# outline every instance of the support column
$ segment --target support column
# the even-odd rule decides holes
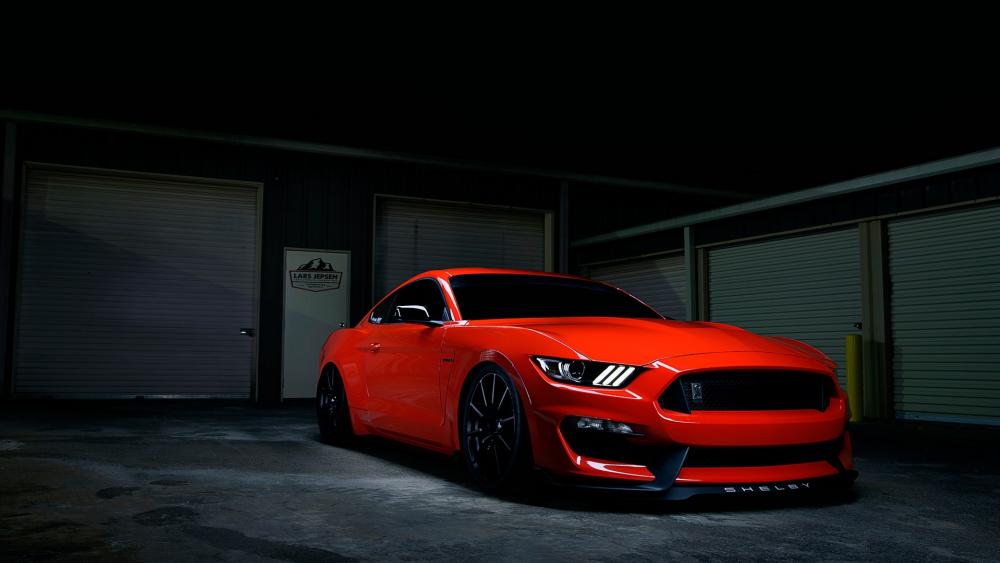
[[[686,303],[687,307],[687,320],[697,320],[698,314],[698,297],[699,293],[698,278],[698,268],[697,251],[694,244],[693,231],[693,227],[687,225],[684,229],[684,250],[685,268],[687,279]]]
[[[2,381],[2,394],[6,399],[12,395],[11,339],[12,295],[13,280],[14,210],[14,190],[16,159],[16,125],[12,122],[7,122],[4,128],[4,146],[2,177],[0,181],[0,381]]]
[[[863,375],[862,390],[865,418],[886,419],[893,417],[893,400],[891,388],[889,358],[890,337],[888,323],[889,305],[887,254],[887,239],[884,222],[878,220],[860,223],[859,228],[862,293],[862,357]]]
[[[561,181],[560,185],[558,227],[558,267],[557,271],[561,273],[569,273],[569,188],[568,181]]]

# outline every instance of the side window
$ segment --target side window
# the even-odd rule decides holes
[[[369,319],[370,323],[379,324],[386,322],[392,322],[391,317],[392,305],[396,298],[399,292],[390,295],[386,298],[373,310]]]
[[[402,288],[396,293],[395,298],[385,312],[381,322],[385,323],[392,322],[398,322],[397,306],[410,307],[421,307],[426,310],[430,319],[435,320],[449,320],[447,309],[437,282],[430,279],[425,279],[414,282]]]

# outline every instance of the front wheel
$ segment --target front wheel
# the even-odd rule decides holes
[[[509,375],[499,366],[492,365],[481,368],[471,375],[462,396],[460,434],[463,457],[470,474],[478,486],[487,491],[506,491],[526,479],[531,465],[529,435],[522,406],[515,386]]]
[[[321,435],[323,441],[330,444],[343,445],[349,442],[354,437],[347,399],[342,379],[332,366],[327,366],[323,371],[317,385],[317,397],[316,401],[317,419]]]

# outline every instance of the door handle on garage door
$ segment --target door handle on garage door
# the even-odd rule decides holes
[[[371,343],[369,346],[369,351],[372,352],[378,352],[382,346],[378,343]]]

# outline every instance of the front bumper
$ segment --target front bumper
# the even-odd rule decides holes
[[[535,463],[558,483],[594,489],[657,494],[674,500],[704,494],[762,494],[806,490],[853,482],[855,476],[850,435],[846,431],[846,398],[838,386],[825,410],[721,411],[676,412],[663,407],[657,400],[679,375],[707,369],[792,369],[817,371],[817,364],[792,356],[743,353],[727,353],[692,357],[644,373],[625,389],[600,389],[567,385],[551,381],[540,374],[530,392],[529,424],[531,428]],[[622,447],[590,447],[567,429],[566,421],[577,417],[591,417],[626,423],[642,435],[616,438]]]

